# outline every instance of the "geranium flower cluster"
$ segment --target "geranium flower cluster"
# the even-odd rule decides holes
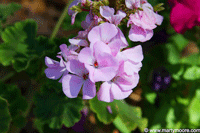
[[[106,5],[104,6],[99,6],[99,16],[93,13],[91,9],[86,17],[86,20],[81,23],[84,31],[80,31],[76,37],[69,39],[70,45],[68,46],[65,44],[60,45],[60,51],[57,56],[60,60],[60,62],[54,60],[48,57],[45,58],[45,62],[48,67],[45,71],[46,76],[51,79],[58,79],[62,83],[63,91],[68,98],[76,98],[82,89],[82,99],[91,99],[97,95],[99,100],[107,102],[111,102],[115,99],[120,100],[128,97],[132,93],[132,89],[137,86],[139,79],[139,71],[142,66],[143,54],[141,44],[132,48],[127,48],[128,44],[124,35],[118,26],[126,16],[126,12],[119,10],[115,13],[114,9]],[[136,41],[144,41],[150,39],[153,31],[157,24],[161,24],[161,18],[158,14],[154,13],[152,7],[144,0],[126,0],[126,6],[130,9],[144,8],[143,11],[139,10],[129,16],[128,26],[131,23],[131,28],[129,38]],[[90,3],[90,6],[93,6],[92,1],[86,0],[76,0],[69,6],[77,5],[81,3],[81,7]],[[72,23],[74,23],[77,12],[69,10],[72,17]]]

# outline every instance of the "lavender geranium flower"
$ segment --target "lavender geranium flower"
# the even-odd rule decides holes
[[[60,53],[65,60],[66,61],[73,59],[77,59],[78,55],[78,53],[74,51],[78,49],[78,47],[74,46],[70,45],[72,46],[67,47],[67,45],[66,44],[62,44],[61,46],[60,44],[61,53]]]
[[[139,10],[134,14],[132,14],[129,16],[130,18],[127,24],[128,28],[131,23],[131,28],[129,32],[129,36],[130,40],[134,41],[138,41],[143,42],[147,41],[152,38],[153,34],[153,29],[157,27],[156,25],[160,25],[162,23],[163,19],[163,17],[162,16],[158,14],[153,11],[153,7],[149,3],[145,2],[142,2],[141,7],[143,10],[144,11],[139,11]],[[135,5],[135,3],[131,3],[133,4],[134,7]],[[129,5],[128,8],[130,7]]]
[[[66,66],[68,71],[72,74],[68,74],[64,76],[63,75],[62,82],[63,91],[67,97],[72,98],[76,98],[78,94],[82,87],[83,95],[83,99],[89,99],[93,98],[96,94],[96,90],[95,83],[91,82],[91,81],[88,77],[88,72],[86,68],[85,70],[84,64],[79,62],[78,60],[72,60],[68,61]]]
[[[58,58],[60,58],[60,62],[54,60],[48,57],[45,57],[45,63],[48,68],[46,69],[45,70],[46,77],[50,79],[54,79],[55,80],[60,78],[63,74],[64,73],[68,73],[67,69],[66,71],[65,63],[61,57]]]

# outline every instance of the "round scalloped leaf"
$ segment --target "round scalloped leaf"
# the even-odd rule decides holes
[[[56,81],[51,80],[47,80],[47,83],[42,86],[41,91],[41,92],[36,95],[34,99],[36,108],[34,109],[34,113],[37,119],[38,119],[43,123],[48,123],[50,128],[56,129],[60,129],[61,128],[63,124],[67,127],[71,127],[72,126],[77,122],[79,121],[81,117],[81,113],[80,112],[83,108],[83,100],[80,98],[75,98],[71,99],[66,97],[62,91],[59,91],[63,89],[62,88],[61,84]]]

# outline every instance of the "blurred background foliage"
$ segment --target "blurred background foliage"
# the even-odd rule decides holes
[[[55,39],[49,39],[55,25],[68,1],[66,0],[1,0],[0,9],[0,33],[1,37],[0,48],[0,132],[20,133],[27,132],[51,133],[66,132],[98,132],[96,133],[111,132],[115,133],[122,132],[128,133],[131,132],[143,132],[144,128],[155,129],[182,129],[187,128],[189,129],[200,128],[200,56],[199,52],[200,40],[200,27],[195,27],[184,34],[177,34],[170,25],[169,21],[170,7],[166,0],[148,0],[154,7],[160,3],[164,3],[164,11],[158,12],[165,17],[162,25],[157,27],[154,31],[154,36],[150,41],[143,43],[133,43],[128,38],[127,28],[123,26],[120,27],[126,36],[129,43],[130,47],[140,44],[142,45],[144,55],[143,66],[140,72],[140,82],[131,95],[123,101],[115,101],[111,103],[107,103],[99,101],[95,98],[89,101],[84,101],[80,98],[74,99],[70,99],[65,96],[62,91],[62,85],[56,81],[50,80],[45,77],[44,71],[46,67],[44,61],[46,55],[54,60],[59,50],[59,44],[65,44],[69,45],[68,39],[77,35],[78,31],[82,30],[81,24],[88,12],[83,12],[77,15],[75,24],[71,26],[71,17],[67,15]],[[107,109],[110,108],[112,112]],[[78,131],[77,129],[83,129]]]

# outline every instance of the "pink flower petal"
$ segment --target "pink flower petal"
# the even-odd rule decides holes
[[[132,9],[140,7],[140,0],[125,0],[126,7],[130,9]]]
[[[126,13],[120,10],[119,9],[116,15],[113,15],[112,22],[113,24],[118,25],[119,25],[122,20],[122,19],[126,17]]]
[[[119,86],[114,83],[112,83],[111,88],[111,96],[113,96],[113,98],[119,100],[127,98],[132,92],[132,90],[126,91],[122,91],[119,87]]]
[[[63,91],[66,96],[70,98],[76,98],[82,86],[84,81],[83,79],[79,77],[74,75],[69,74],[65,76],[64,76],[62,80],[62,85]]]
[[[115,11],[113,10],[115,9],[108,7],[110,6],[100,6],[100,14],[110,22],[112,22],[112,16],[113,16]]]
[[[113,24],[108,23],[104,23],[100,25],[98,26],[100,26],[100,30],[101,40],[102,41],[105,43],[107,43],[115,36],[117,36],[115,35],[119,32],[118,31],[115,25]]]
[[[91,82],[90,79],[88,79],[84,82],[82,90],[83,92],[83,99],[93,99],[91,98],[95,97],[96,93],[96,88],[95,83]]]
[[[99,91],[97,93],[98,100],[108,102],[112,102],[114,100],[110,93],[111,85],[111,83],[109,82],[104,82],[100,87]]]
[[[93,44],[93,48],[90,49],[93,49],[94,53],[94,55],[95,57],[102,53],[107,53],[111,54],[111,50],[109,46],[104,43],[104,42],[99,41]]]
[[[109,43],[108,46],[110,47],[112,55],[115,56],[117,55],[120,50],[121,45],[123,45],[123,42],[119,39],[115,39]]]
[[[79,54],[78,57],[79,61],[83,63],[87,63],[88,64],[93,65],[94,60],[95,60],[93,56],[92,52],[90,48],[86,47],[87,48],[82,49]]]
[[[135,73],[131,76],[125,76],[125,75],[121,77],[119,77],[115,83],[120,87],[122,91],[127,91],[131,90],[136,87],[139,82],[139,74],[137,73]]]
[[[146,38],[146,33],[144,29],[135,25],[132,25],[130,31],[129,32],[129,36],[128,36],[130,40],[135,42],[143,40]]]
[[[143,53],[141,45],[137,45],[139,46],[136,46],[132,48],[127,49],[121,52],[128,58],[128,59],[136,63],[139,62],[141,62],[142,61],[144,57],[143,58]]]
[[[101,41],[100,28],[99,26],[96,26],[93,28],[92,29],[88,34],[88,40],[92,43],[94,43],[98,41]]]
[[[86,68],[89,72],[89,78],[94,84],[95,82],[94,77],[94,73],[95,69],[94,66],[93,66],[86,64],[85,65]]]

